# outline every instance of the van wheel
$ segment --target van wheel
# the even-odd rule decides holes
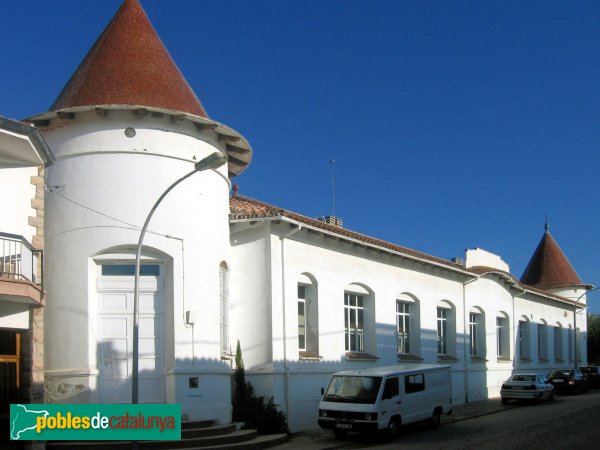
[[[336,438],[341,439],[345,438],[348,434],[348,431],[346,430],[338,429],[334,429],[333,432],[336,437]]]
[[[387,437],[391,440],[392,440],[398,437],[399,433],[400,423],[398,419],[394,418],[392,418],[389,423],[388,425],[387,432]]]
[[[509,400],[508,398],[505,398],[503,396],[501,400],[502,404],[508,404]]]
[[[435,409],[430,419],[428,419],[427,423],[430,429],[436,429],[440,426],[441,417],[439,409]]]

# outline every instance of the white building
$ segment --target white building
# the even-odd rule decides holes
[[[37,402],[43,400],[43,318],[42,307],[44,303],[42,264],[43,256],[43,175],[43,166],[52,164],[54,158],[37,129],[20,122],[0,117],[0,191],[3,195],[2,210],[0,217],[0,424],[4,426],[9,410],[9,405],[20,399]]]
[[[292,432],[316,427],[317,403],[332,371],[410,362],[444,363],[452,366],[456,404],[499,395],[500,384],[516,369],[541,372],[586,361],[585,322],[583,313],[574,334],[573,314],[577,307],[585,309],[585,292],[592,288],[581,281],[547,230],[520,282],[499,257],[480,249],[467,250],[464,262],[452,262],[383,241],[242,196],[230,195],[230,178],[244,171],[252,156],[250,145],[239,133],[209,118],[155,33],[137,0],[126,0],[48,111],[30,118],[57,160],[44,171],[44,282],[45,390],[47,402],[128,402],[131,398],[133,267],[140,228],[158,197],[176,180],[190,172],[194,164],[216,150],[228,156],[228,166],[193,175],[170,192],[154,215],[143,246],[140,306],[140,402],[180,403],[185,418],[231,421],[230,383],[232,350],[239,339],[248,376],[260,395],[272,396],[287,415]]]

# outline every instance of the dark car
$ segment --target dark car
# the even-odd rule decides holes
[[[571,393],[576,394],[582,392],[586,392],[588,389],[588,384],[582,373],[579,369],[558,369],[550,372],[548,376],[549,381],[554,387],[556,393]]]
[[[580,368],[581,371],[587,382],[589,387],[595,388],[600,387],[600,367],[596,366],[585,366]]]

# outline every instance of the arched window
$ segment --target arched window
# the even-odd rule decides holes
[[[305,273],[300,276],[297,288],[298,296],[297,294],[298,345],[300,356],[305,358],[318,357],[319,351],[318,312],[318,292],[316,280],[310,275]]]
[[[399,295],[396,301],[396,324],[397,346],[397,353],[401,355],[412,354],[418,355],[420,352],[420,347],[419,336],[420,332],[419,315],[419,302],[411,295],[404,293]]]
[[[472,307],[469,312],[469,324],[470,346],[470,354],[472,358],[485,358],[486,354],[486,344],[485,337],[486,339],[485,322],[485,315],[482,309],[478,307]]]
[[[347,286],[344,293],[344,312],[345,334],[345,348],[346,352],[374,353],[376,348],[375,336],[374,303],[374,299],[372,293],[362,285],[354,283]]]
[[[563,327],[558,321],[554,328],[554,350],[555,360],[558,362],[562,362],[564,358],[563,345]]]
[[[582,353],[581,349],[583,344],[582,344],[580,328],[576,328],[575,334],[575,338],[577,343],[576,348],[576,358],[579,363],[582,359]]]
[[[573,347],[574,343],[573,338],[573,330],[571,325],[569,325],[568,330],[568,349],[569,361],[573,363]]]
[[[530,321],[526,316],[522,316],[519,321],[518,330],[519,354],[519,359],[526,361],[531,361],[531,348],[530,325]]]
[[[499,312],[496,317],[496,336],[497,340],[496,351],[498,359],[503,359],[505,360],[510,359],[510,335],[509,324],[510,322],[508,314],[504,312]]]
[[[449,302],[444,300],[437,303],[437,342],[438,356],[447,356],[456,357],[456,316],[454,306]]]
[[[540,323],[537,324],[537,339],[538,355],[538,359],[545,361],[548,359],[548,348],[547,329],[547,325],[546,321],[542,319]]]

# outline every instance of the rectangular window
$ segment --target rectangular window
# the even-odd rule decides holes
[[[228,321],[229,312],[228,293],[228,273],[227,268],[220,266],[219,269],[219,283],[220,305],[220,333],[221,353],[225,355],[230,353]]]
[[[419,374],[405,375],[405,392],[406,394],[423,391],[425,389],[424,380],[424,374]]]
[[[398,340],[397,345],[397,352],[405,354],[410,353],[410,304],[408,303],[398,301],[396,304],[397,308],[396,314],[397,322],[397,336]]]
[[[558,360],[562,360],[563,358],[562,339],[562,327],[555,326],[554,329],[554,343],[555,359]]]
[[[355,352],[364,352],[364,310],[363,297],[355,294],[346,293],[344,301],[345,319],[345,350]]]
[[[496,319],[496,325],[497,345],[497,356],[502,356],[502,343],[503,345],[502,338],[502,318],[498,317]]]
[[[302,285],[298,285],[298,334],[299,350],[303,351],[306,350],[306,287]]]
[[[497,342],[496,349],[497,357],[501,358],[506,359],[510,358],[510,340],[509,336],[510,334],[508,325],[509,321],[508,317],[504,316],[496,316],[496,334]]]
[[[384,391],[382,395],[382,400],[390,399],[399,395],[399,380],[397,377],[393,377],[386,380],[384,387]]]
[[[568,347],[569,361],[573,362],[573,332],[572,328],[569,328],[568,331]]]
[[[102,276],[135,276],[135,264],[103,264],[101,271]],[[140,276],[159,276],[159,265],[155,264],[144,264],[140,266]]]
[[[580,330],[578,327],[575,332],[576,346],[576,353],[575,357],[576,357],[578,362],[581,361],[581,341]]]
[[[538,324],[537,323],[538,346],[538,359],[546,359],[547,357],[546,325],[542,323]]]
[[[478,354],[478,348],[477,343],[478,339],[477,330],[477,318],[478,314],[474,313],[470,313],[469,316],[470,343],[470,355],[474,356]]]
[[[447,311],[445,308],[441,308],[437,307],[437,330],[438,352],[439,355],[447,355]]]
[[[531,355],[530,354],[530,337],[529,332],[530,324],[526,321],[523,320],[519,321],[518,330],[519,334],[518,338],[519,348],[519,357],[521,358],[530,359]]]

